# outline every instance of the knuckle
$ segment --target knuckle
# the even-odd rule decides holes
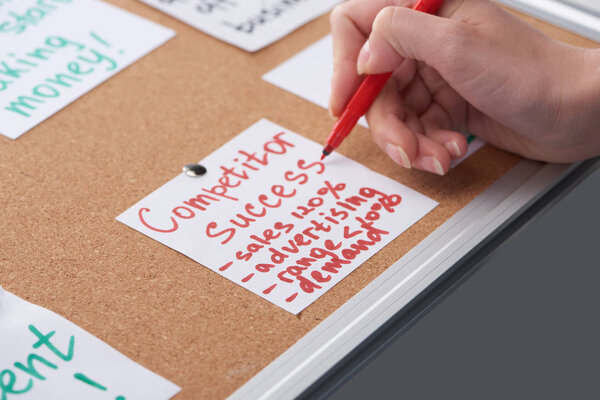
[[[440,39],[443,44],[442,49],[443,55],[442,60],[449,62],[457,61],[463,58],[466,50],[468,49],[476,34],[474,27],[468,24],[453,22],[455,21],[451,21],[443,27],[440,32]]]
[[[344,3],[338,4],[338,5],[334,7],[331,13],[329,18],[332,25],[337,24],[341,21],[349,18],[348,15],[348,5],[351,4],[346,2]]]
[[[373,23],[373,32],[380,32],[385,34],[398,18],[398,7],[388,6],[380,10],[377,14]]]
[[[466,44],[469,39],[474,36],[474,28],[472,25],[460,22],[456,22],[448,25],[447,30],[448,36],[452,38],[452,40],[458,44],[462,45]]]

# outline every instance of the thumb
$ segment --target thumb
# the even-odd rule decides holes
[[[360,74],[376,74],[392,71],[399,67],[405,58],[421,61],[436,69],[450,52],[455,52],[457,48],[457,43],[463,43],[456,40],[457,36],[462,34],[462,27],[453,20],[428,14],[403,7],[396,7],[392,6],[383,8],[377,15],[374,21],[372,31],[368,40],[360,51],[357,62],[357,69]]]

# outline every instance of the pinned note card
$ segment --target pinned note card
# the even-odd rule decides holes
[[[256,51],[276,41],[315,18],[325,13],[342,0],[140,0],[198,29],[219,39],[251,52]]]
[[[140,201],[116,219],[184,254],[208,268],[292,313],[297,314],[434,208],[437,202],[399,183],[377,173],[337,153],[333,153],[323,162],[319,161],[322,146],[269,121],[260,120],[200,162],[206,173],[193,177],[182,173]]]
[[[162,44],[174,35],[173,31],[137,16],[97,0],[0,0],[0,133],[10,138],[15,139],[87,92]]]
[[[172,398],[181,389],[172,383],[134,362],[95,337],[64,318],[48,310],[30,303],[0,288],[0,400],[56,400],[75,399],[98,400],[166,400]]]
[[[333,69],[332,36],[328,35],[264,75],[263,79],[268,82],[327,109],[330,95]],[[460,159],[452,161],[453,168],[484,145],[486,143],[479,139],[470,137],[467,153]],[[363,116],[359,121],[360,125],[369,128],[366,120]]]

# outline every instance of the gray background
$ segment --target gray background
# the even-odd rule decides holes
[[[600,171],[599,169],[544,214],[537,217],[515,234],[484,261],[483,267],[418,322],[334,394],[331,400],[376,399],[570,399],[600,399],[600,234]]]
[[[571,4],[569,5],[574,5],[585,10],[588,10],[593,12],[597,14],[600,14],[600,0],[559,0],[564,3]]]

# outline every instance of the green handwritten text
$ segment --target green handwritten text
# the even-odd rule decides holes
[[[47,60],[63,49],[69,49],[75,53],[74,58],[67,62],[62,71],[54,73],[35,85],[26,93],[18,94],[3,107],[6,110],[27,118],[40,106],[60,96],[77,84],[84,81],[86,76],[95,72],[107,72],[115,70],[118,66],[118,62],[114,58],[95,46],[89,46],[83,43],[58,36],[50,36],[45,39],[43,46],[36,47],[35,51],[26,53],[26,56],[18,57],[11,62],[0,60],[0,92],[8,89],[26,74],[35,68],[42,62]],[[109,43],[93,32],[89,34],[99,46],[110,47]]]
[[[42,381],[46,379],[44,372],[40,369],[41,365],[54,370],[58,368],[56,364],[44,357],[35,353],[31,353],[27,357],[26,363],[16,362],[13,364],[15,368],[23,372],[29,376],[26,383],[17,383],[17,376],[14,371],[7,369],[0,372],[0,400],[7,400],[10,394],[18,395],[26,393],[33,389],[34,385],[34,379]],[[57,357],[61,360],[67,362],[72,360],[74,355],[75,337],[71,335],[66,351],[61,351],[51,340],[56,332],[52,331],[47,334],[43,334],[33,325],[28,325],[30,332],[34,334],[37,340],[32,346],[33,349],[38,349],[44,347],[48,349]]]
[[[74,0],[34,0],[32,6],[22,11],[9,11],[1,18],[8,18],[0,23],[0,34],[7,33],[12,33],[18,35],[26,31],[29,26],[37,26],[45,19],[58,10],[60,5],[69,4]],[[24,1],[14,2],[8,0],[0,1],[0,7],[8,5],[18,5],[22,7]]]

